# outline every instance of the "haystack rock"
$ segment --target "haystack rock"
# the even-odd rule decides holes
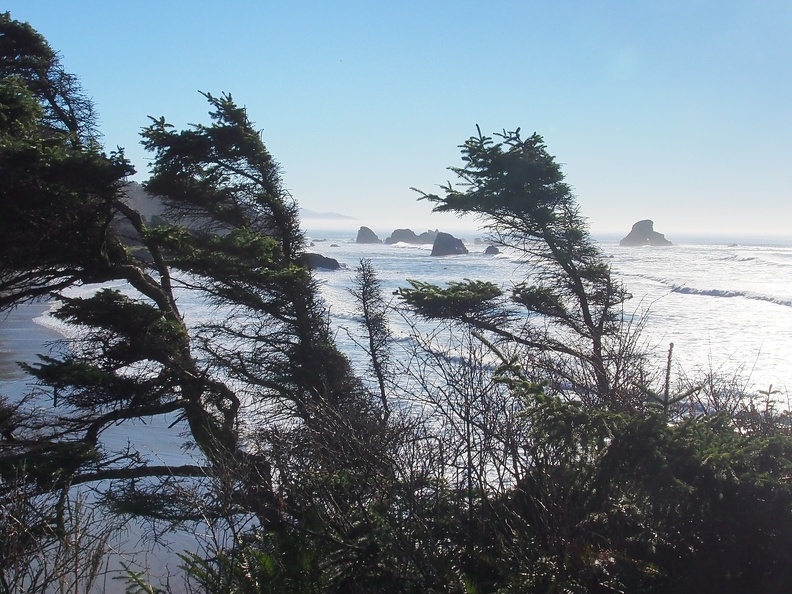
[[[410,229],[396,229],[385,241],[386,244],[392,244],[402,242],[412,244],[430,244],[434,242],[439,231],[427,231],[418,235]]]
[[[381,244],[382,242],[374,232],[369,228],[365,226],[361,226],[357,234],[356,243],[363,244]]]
[[[439,232],[434,241],[431,256],[438,256],[466,254],[469,252],[461,240],[447,233]]]
[[[653,221],[648,219],[636,222],[633,226],[629,234],[620,241],[620,246],[642,246],[646,245],[653,246],[669,246],[673,243],[665,238],[664,234],[654,231],[653,226]]]

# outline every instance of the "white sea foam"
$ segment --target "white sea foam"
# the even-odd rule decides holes
[[[672,286],[672,292],[681,293],[692,295],[697,295],[717,297],[756,299],[754,300],[766,301],[788,307],[792,307],[792,300],[781,299],[776,297],[743,291],[712,289],[699,289],[687,286]]]
[[[646,313],[647,324],[644,335],[649,344],[656,346],[658,365],[662,365],[668,342],[674,342],[677,366],[687,374],[712,367],[727,373],[732,370],[750,374],[750,384],[762,389],[771,384],[787,391],[792,390],[792,313],[792,246],[741,245],[736,247],[702,243],[677,245],[666,248],[623,248],[612,242],[601,244],[615,274],[634,297],[624,307],[628,314]],[[354,284],[354,269],[362,258],[371,259],[386,296],[390,298],[397,288],[408,286],[407,279],[442,284],[467,278],[491,281],[507,289],[517,282],[530,279],[530,269],[521,263],[514,253],[506,250],[493,257],[485,255],[486,244],[474,244],[471,237],[466,239],[470,254],[443,258],[430,257],[430,245],[398,244],[356,244],[344,230],[321,232],[324,240],[311,249],[337,259],[346,269],[316,272],[339,341],[352,360],[364,365],[366,356],[348,337],[359,332],[360,315],[349,290]],[[223,314],[190,293],[179,295],[179,303],[189,323],[199,323]],[[34,321],[67,337],[73,336],[73,330],[47,314]],[[397,336],[403,338],[409,330],[397,319],[394,324]],[[91,292],[96,287],[84,287],[72,290],[72,296]]]
[[[668,342],[675,342],[675,368],[689,375],[711,369],[726,375],[737,372],[751,376],[745,381],[755,389],[766,389],[769,384],[792,392],[792,287],[789,267],[792,263],[792,245],[741,245],[736,247],[702,242],[675,245],[667,248],[624,248],[612,241],[601,244],[616,276],[634,297],[624,306],[628,314],[645,312],[647,320],[643,338],[656,349],[657,366],[663,366]],[[331,321],[338,327],[354,327],[355,307],[348,289],[353,283],[354,268],[362,257],[371,260],[387,295],[399,287],[407,286],[407,279],[441,284],[466,278],[492,281],[507,289],[515,283],[530,278],[530,270],[511,253],[505,251],[495,257],[483,255],[487,245],[467,241],[468,255],[433,259],[425,249],[401,249],[386,245],[357,244],[346,239],[330,255],[349,266],[347,271],[320,271],[316,274],[322,281],[322,291],[331,308]],[[326,232],[329,239],[334,242],[332,232]]]

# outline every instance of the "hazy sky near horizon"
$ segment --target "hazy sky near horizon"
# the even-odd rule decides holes
[[[446,167],[461,165],[459,146],[480,127],[485,134],[520,127],[524,133],[539,132],[561,165],[595,233],[626,233],[634,221],[648,217],[672,240],[674,233],[792,237],[792,4],[788,0],[745,2],[734,0],[487,2],[425,0],[384,3],[365,1],[209,1],[6,0],[1,7],[43,34],[96,103],[107,148],[123,146],[145,180],[148,156],[139,145],[139,132],[151,116],[163,116],[176,126],[208,122],[207,105],[198,92],[231,93],[247,110],[282,169],[286,183],[301,206],[317,211],[333,211],[357,217],[362,225],[385,227],[410,222],[418,229],[448,225],[410,190],[413,185],[429,192],[452,177]]]

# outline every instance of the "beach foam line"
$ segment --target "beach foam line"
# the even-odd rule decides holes
[[[748,292],[729,290],[707,289],[698,289],[687,286],[672,286],[672,292],[684,294],[695,295],[731,298],[740,297],[748,299],[763,301],[788,307],[792,307],[792,300],[754,293]]]

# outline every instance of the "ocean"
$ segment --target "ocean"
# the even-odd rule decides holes
[[[665,366],[669,343],[674,343],[673,371],[676,376],[694,378],[709,372],[738,381],[749,394],[772,387],[783,397],[792,394],[792,241],[754,239],[738,243],[703,238],[679,240],[669,247],[619,247],[617,237],[595,237],[618,279],[633,297],[625,303],[625,315],[646,317],[640,340],[662,370]],[[484,255],[486,243],[476,243],[476,231],[451,231],[464,240],[469,251],[467,255],[431,257],[431,245],[355,244],[356,229],[308,228],[309,250],[338,260],[342,268],[334,271],[319,269],[315,273],[328,309],[337,342],[363,374],[367,360],[352,338],[360,334],[359,315],[349,290],[354,284],[355,270],[361,259],[370,259],[387,297],[411,279],[442,285],[465,279],[492,281],[505,289],[527,278],[529,270],[515,254]],[[0,323],[0,393],[14,396],[24,389],[27,380],[13,361],[33,361],[35,353],[44,351],[44,341],[58,337],[53,333],[24,331],[26,315],[44,329],[64,331],[46,312],[46,308],[37,306],[18,310]],[[217,314],[194,297],[185,294],[179,302],[189,321],[200,322]],[[393,316],[392,328],[397,339],[406,337],[409,330],[399,316]],[[375,229],[382,239],[390,232]]]
[[[665,368],[669,344],[674,343],[672,369],[677,378],[695,378],[710,373],[734,381],[750,394],[773,387],[784,401],[792,391],[792,241],[753,239],[738,243],[727,240],[690,238],[666,247],[620,247],[617,237],[595,237],[617,278],[633,297],[625,303],[625,316],[646,316],[640,341],[660,370]],[[430,245],[386,244],[356,244],[354,230],[307,229],[312,251],[337,259],[343,269],[316,271],[338,341],[357,364],[365,365],[348,336],[359,332],[358,315],[348,289],[354,285],[355,269],[362,258],[369,259],[377,273],[387,296],[411,279],[439,284],[468,279],[491,281],[506,289],[527,277],[530,272],[515,254],[484,255],[487,244],[474,242],[480,233],[454,234],[464,240],[469,254],[432,258]],[[408,328],[395,317],[393,328],[397,337],[406,334]],[[390,233],[376,230],[382,240]]]

